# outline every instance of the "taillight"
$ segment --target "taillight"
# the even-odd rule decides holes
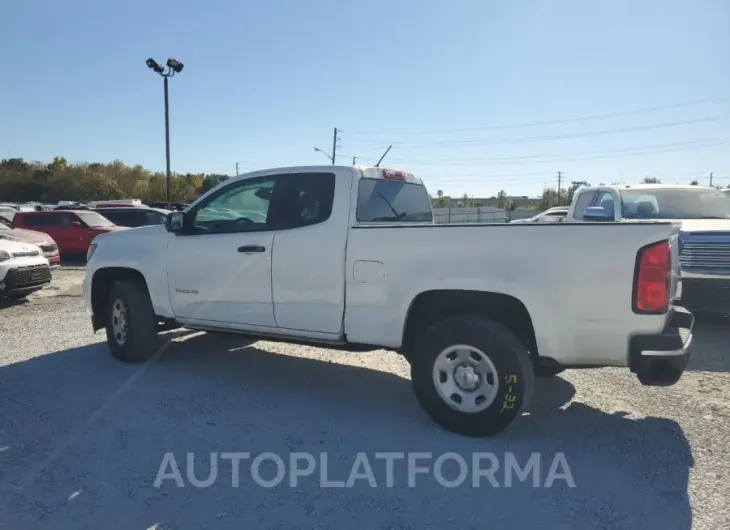
[[[670,299],[671,265],[671,248],[669,240],[647,246],[640,250],[637,259],[634,293],[633,309],[635,313],[656,314],[663,314],[668,310]]]
[[[382,174],[383,178],[387,179],[403,181],[407,180],[407,172],[398,171],[387,169],[383,169]]]

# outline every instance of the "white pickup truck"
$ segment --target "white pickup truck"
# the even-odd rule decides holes
[[[496,435],[514,421],[530,400],[536,373],[550,375],[569,367],[629,367],[644,385],[672,385],[680,378],[690,354],[693,314],[673,305],[677,282],[677,227],[671,223],[479,224],[433,224],[430,198],[421,180],[409,173],[373,167],[318,166],[271,169],[231,178],[208,192],[183,211],[171,213],[165,226],[142,227],[98,236],[90,248],[83,292],[95,331],[105,328],[111,353],[123,362],[144,362],[157,356],[163,338],[157,333],[172,326],[215,332],[235,332],[257,339],[295,342],[356,351],[386,349],[400,352],[411,364],[411,379],[418,401],[433,420],[450,431],[472,436]]]

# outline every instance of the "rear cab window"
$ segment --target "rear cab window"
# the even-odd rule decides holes
[[[390,170],[383,170],[383,174],[392,175],[391,178],[375,178],[370,176],[373,170],[380,171],[376,168],[364,170],[364,176],[359,180],[356,216],[356,220],[361,223],[433,223],[433,217],[431,206],[431,200],[425,187],[419,180],[406,177],[404,173],[398,172],[386,173]]]

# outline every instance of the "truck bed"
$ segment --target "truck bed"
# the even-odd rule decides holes
[[[539,354],[569,365],[596,363],[619,366],[627,365],[626,335],[617,335],[612,330],[629,328],[638,333],[657,332],[665,325],[666,315],[649,317],[631,312],[636,258],[639,249],[654,242],[677,237],[678,227],[668,222],[635,224],[613,223],[531,224],[474,224],[355,226],[350,232],[347,250],[347,276],[345,328],[349,341],[358,342],[378,329],[384,345],[399,346],[410,305],[418,293],[429,289],[460,290],[478,289],[513,296],[525,306],[533,323]]]

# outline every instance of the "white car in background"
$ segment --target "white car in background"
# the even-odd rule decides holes
[[[16,300],[24,298],[30,294],[43,288],[51,282],[51,272],[48,259],[44,257],[40,248],[36,245],[5,239],[0,239],[0,299],[8,298]]]
[[[562,222],[568,213],[569,207],[565,206],[566,207],[553,207],[532,217],[525,219],[519,219],[510,222],[515,224],[524,223],[553,223]]]

